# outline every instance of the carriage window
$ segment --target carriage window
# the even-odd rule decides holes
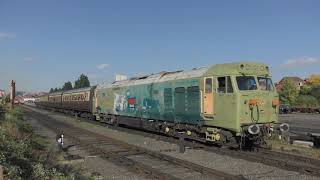
[[[226,78],[224,77],[218,77],[218,93],[226,93]]]
[[[233,93],[233,88],[230,76],[225,77],[227,78],[227,93]]]
[[[236,77],[236,78],[239,90],[255,90],[257,89],[257,85],[254,77],[252,76],[240,76]]]
[[[205,83],[205,93],[212,93],[212,78],[206,78]]]
[[[273,91],[273,84],[271,79],[270,78],[258,77],[259,87],[260,90]]]

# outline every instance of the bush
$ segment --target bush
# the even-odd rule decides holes
[[[320,86],[317,86],[313,87],[310,93],[312,96],[316,97],[319,103],[320,103]]]
[[[301,95],[310,95],[311,93],[311,91],[313,87],[311,86],[305,85],[301,87],[300,92]]]
[[[56,164],[57,158],[56,154],[47,151],[46,147],[46,143],[43,138],[33,133],[32,128],[23,121],[21,112],[18,108],[7,112],[5,118],[0,118],[0,163],[3,167],[4,171],[5,179],[70,179],[74,179],[74,175],[67,175],[58,171],[58,165]]]
[[[298,91],[294,84],[294,82],[290,79],[285,79],[283,83],[283,86],[280,92],[279,91],[280,100],[282,104],[286,104],[293,105],[295,102],[298,95]]]
[[[296,106],[300,107],[309,108],[316,107],[318,106],[318,102],[316,98],[314,96],[308,95],[299,95],[295,103]]]

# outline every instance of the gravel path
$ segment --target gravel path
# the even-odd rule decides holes
[[[186,152],[183,154],[179,153],[177,145],[162,141],[157,140],[139,135],[135,134],[129,134],[125,132],[122,132],[86,122],[82,120],[71,117],[66,116],[59,114],[36,109],[35,111],[45,114],[49,115],[51,117],[64,122],[72,124],[75,126],[85,128],[97,133],[98,133],[138,146],[146,148],[152,150],[156,151],[160,151],[165,154],[175,157],[193,162],[201,165],[228,173],[236,175],[242,175],[249,179],[295,179],[299,180],[308,179],[318,179],[320,178],[297,173],[297,172],[288,171],[269,166],[259,163],[255,163],[244,160],[221,155],[211,152],[200,150],[186,149]]]

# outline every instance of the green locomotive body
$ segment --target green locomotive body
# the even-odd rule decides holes
[[[96,106],[100,108],[100,113],[105,114],[110,114],[147,119],[163,120],[169,122],[189,124],[201,124],[200,108],[200,91],[199,86],[201,79],[197,74],[192,74],[187,78],[179,78],[180,72],[163,73],[147,76],[135,78],[130,80],[122,81],[113,83],[106,86],[98,86],[96,92]],[[195,71],[198,71],[202,74],[205,70],[201,69]],[[186,97],[186,93],[190,93],[188,97]]]
[[[268,66],[261,64],[249,62],[240,63],[220,64],[186,71],[166,72],[115,82],[113,84],[101,85],[97,86],[94,108],[98,110],[96,113],[97,118],[112,123],[119,121],[126,124],[168,133],[182,133],[199,138],[205,138],[206,141],[227,142],[239,141],[239,138],[251,136],[254,138],[264,136],[266,134],[261,134],[260,129],[270,128],[278,122],[277,118],[279,102],[277,93],[272,82]],[[124,121],[122,117],[126,117]]]
[[[240,62],[238,63],[220,64],[194,69],[187,71],[164,72],[129,79],[82,89],[56,93],[52,93],[39,99],[38,105],[46,108],[57,109],[63,112],[68,112],[85,117],[116,125],[120,124],[174,136],[185,137],[205,142],[214,142],[220,144],[242,145],[263,144],[265,137],[269,136],[276,129],[283,131],[288,131],[288,124],[278,125],[278,117],[279,97],[272,82],[268,66],[264,64],[249,62]]]

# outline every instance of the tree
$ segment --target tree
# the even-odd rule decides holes
[[[73,89],[72,84],[69,80],[67,83],[66,81],[62,88],[62,90],[67,91],[68,90],[72,90]]]
[[[296,106],[307,108],[316,107],[318,106],[318,102],[316,98],[314,96],[308,95],[299,95],[297,98],[297,99],[295,103]]]
[[[310,76],[308,80],[309,83],[313,86],[320,86],[320,75],[313,74],[311,75]]]
[[[316,86],[318,87],[313,87],[310,94],[316,98],[317,98],[317,99],[320,104],[320,86]]]
[[[82,88],[86,87],[90,87],[90,82],[87,76],[83,74],[81,74],[79,78],[77,78],[79,79],[75,81],[74,89]]]
[[[285,79],[283,85],[282,89],[279,93],[280,95],[280,100],[283,104],[287,104],[292,105],[295,103],[296,99],[298,96],[298,90],[295,86],[293,81],[290,79]]]
[[[303,95],[310,95],[311,93],[311,91],[313,87],[308,85],[303,85],[305,86],[301,86],[300,90],[300,94]]]
[[[10,103],[11,99],[10,101],[10,95],[6,95],[4,99],[5,103]]]
[[[81,74],[79,78],[75,81],[75,84],[73,88],[71,81],[70,83],[70,81],[63,83],[65,84],[61,87],[63,88],[52,88],[50,89],[50,93],[62,91],[65,91],[75,89],[87,87],[90,87],[90,82],[87,76],[83,74]]]

